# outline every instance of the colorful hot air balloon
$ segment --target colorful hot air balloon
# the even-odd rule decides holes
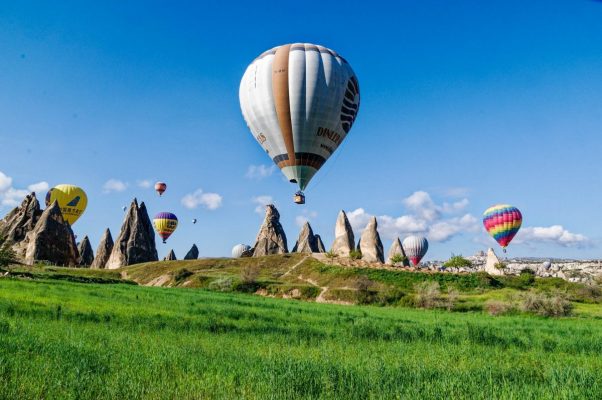
[[[428,250],[428,242],[425,237],[412,235],[407,237],[403,241],[402,246],[407,256],[414,266],[417,266]]]
[[[167,187],[166,183],[162,182],[156,182],[155,185],[155,191],[161,196],[165,191]]]
[[[491,207],[486,210],[483,215],[483,223],[487,231],[500,245],[503,249],[506,253],[506,248],[519,230],[522,223],[522,214],[516,207],[505,204],[499,204]]]
[[[197,223],[197,219],[192,219],[192,223],[195,224]]]
[[[243,244],[238,244],[234,246],[231,251],[232,254],[232,258],[240,258],[244,252],[250,250],[251,248],[250,246]]]
[[[156,214],[153,220],[153,223],[156,231],[163,240],[163,243],[167,243],[165,242],[176,229],[178,224],[178,220],[176,216],[172,213],[168,212],[161,212]]]
[[[305,189],[312,178],[343,141],[354,123],[360,104],[359,83],[349,63],[335,52],[324,47],[311,44],[296,43],[276,47],[263,53],[248,66],[241,81],[239,95],[243,117],[254,137],[290,182],[297,184],[301,191]],[[295,194],[295,203],[304,203],[303,192]]]
[[[83,189],[74,185],[66,184],[61,184],[50,189],[46,195],[45,202],[47,207],[53,203],[56,199],[61,210],[64,220],[72,226],[80,217],[85,211],[87,204],[87,196]]]

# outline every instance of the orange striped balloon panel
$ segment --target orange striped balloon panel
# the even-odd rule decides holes
[[[153,223],[154,227],[159,236],[162,238],[164,243],[171,235],[176,229],[178,225],[178,221],[177,217],[173,213],[167,212],[161,212],[154,216]]]

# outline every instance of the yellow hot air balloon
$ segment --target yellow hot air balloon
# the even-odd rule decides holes
[[[47,207],[53,203],[56,199],[60,208],[64,219],[72,226],[80,217],[85,211],[87,204],[87,196],[83,189],[74,185],[66,184],[60,184],[49,190],[46,196],[45,202]]]

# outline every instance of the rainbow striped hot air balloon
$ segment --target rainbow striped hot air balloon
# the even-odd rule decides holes
[[[522,222],[522,214],[516,207],[505,204],[499,204],[491,207],[486,210],[483,215],[483,223],[486,230],[500,245],[503,249],[506,253],[506,248],[520,229]]]
[[[176,216],[172,213],[168,212],[161,212],[156,214],[153,220],[154,227],[159,236],[163,239],[163,243],[167,243],[165,242],[176,229],[178,224],[178,220]]]

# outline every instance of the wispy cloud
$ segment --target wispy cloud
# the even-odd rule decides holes
[[[137,180],[137,182],[136,183],[138,187],[145,189],[151,188],[153,184],[151,180],[145,179],[141,180]]]
[[[117,179],[111,178],[102,185],[103,193],[122,192],[126,190],[129,185],[126,183],[122,181]]]
[[[261,164],[262,165],[249,165],[249,166],[245,175],[248,179],[252,179],[259,180],[266,178],[270,176],[274,173],[276,169],[276,165],[269,166]]]
[[[296,215],[295,221],[298,226],[301,227],[307,222],[314,220],[317,218],[318,214],[316,211],[303,210],[302,214],[297,216]]]
[[[189,209],[194,209],[200,206],[210,210],[214,210],[221,207],[223,199],[223,197],[216,193],[207,193],[203,192],[203,190],[199,188],[194,192],[186,195],[180,200],[183,206]]]
[[[265,206],[269,204],[273,204],[274,202],[273,197],[268,195],[262,195],[251,198],[251,202],[254,204],[257,204],[254,211],[259,214],[263,215],[265,212]]]
[[[26,195],[27,195],[31,192],[42,193],[46,192],[49,187],[48,183],[44,181],[39,182],[28,185],[27,189],[20,189],[13,187],[13,179],[1,171],[0,172],[0,207],[6,206],[11,207],[18,206]]]

